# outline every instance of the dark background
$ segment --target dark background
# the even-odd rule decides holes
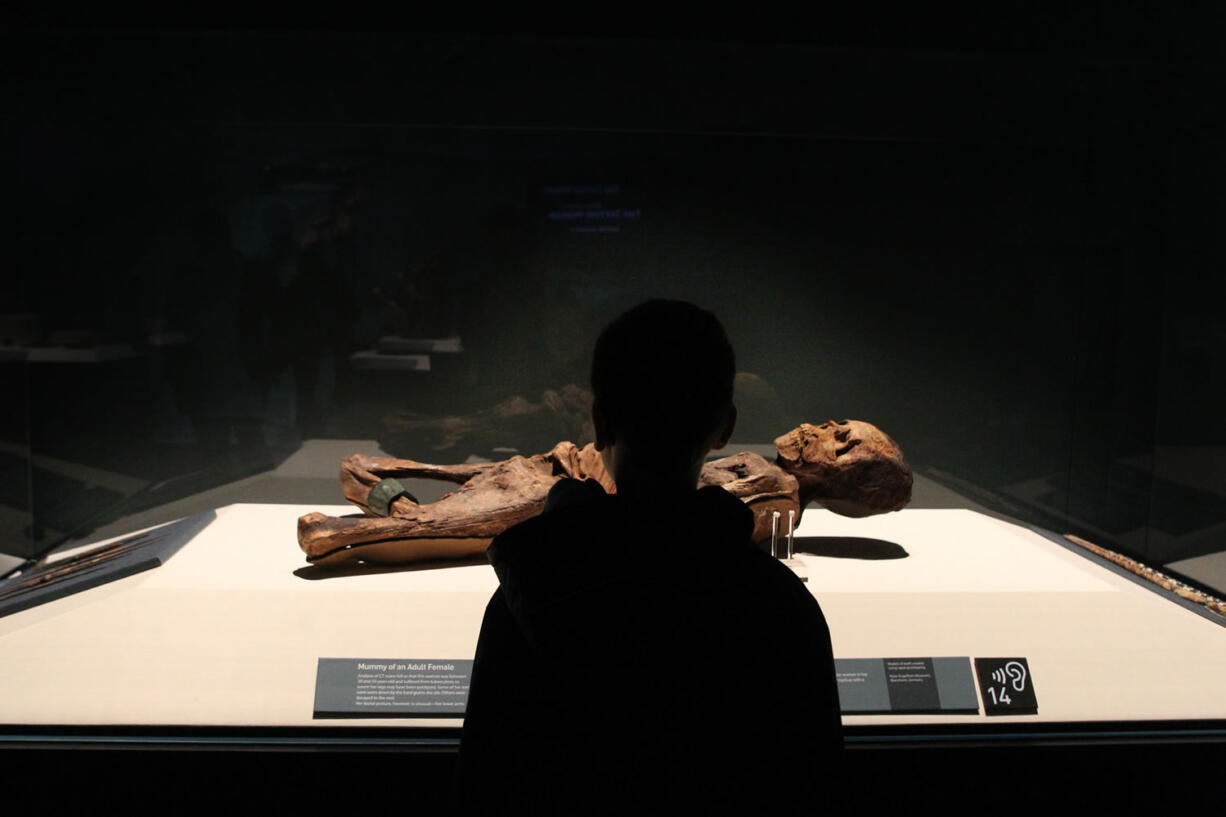
[[[1039,4],[942,21],[926,16],[758,23],[738,21],[567,30],[469,25],[394,31],[376,23],[235,25],[25,23],[7,33],[3,135],[12,163],[0,343],[19,350],[0,362],[3,551],[27,555],[84,536],[111,520],[274,467],[309,439],[386,440],[382,418],[399,410],[454,416],[574,383],[585,386],[589,345],[604,322],[647,296],[683,297],[717,311],[731,333],[741,371],[756,374],[735,442],[765,444],[797,423],[852,417],[877,423],[901,443],[917,474],[1002,515],[1085,536],[1157,564],[1223,550],[1226,532],[1226,323],[1217,293],[1223,268],[1223,22],[1219,12],[1108,4]],[[390,334],[463,338],[463,354],[437,357],[431,373],[370,374],[349,366],[349,355]],[[618,232],[576,234],[549,213],[594,200],[639,215],[617,221]],[[93,364],[22,361],[21,348],[95,348],[125,345],[130,355]],[[450,461],[490,454],[489,441],[460,450],[392,453]],[[546,190],[566,185],[616,186],[595,198]],[[500,444],[533,452],[537,439],[504,439]]]

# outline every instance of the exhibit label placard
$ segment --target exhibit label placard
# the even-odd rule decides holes
[[[975,658],[975,669],[986,715],[1035,715],[1038,711],[1037,702],[1030,670],[1026,657],[1008,658]]]
[[[841,710],[846,714],[979,714],[979,708],[969,657],[927,657],[923,658],[851,658],[834,660]]]
[[[384,659],[318,658],[314,711],[314,718],[462,716],[465,710],[473,663],[472,659]]]

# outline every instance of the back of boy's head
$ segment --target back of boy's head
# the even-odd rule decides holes
[[[622,314],[605,328],[595,344],[591,376],[594,399],[601,409],[617,444],[651,451],[664,468],[680,467],[702,453],[699,448],[724,426],[732,403],[736,359],[723,327],[713,314],[687,302],[658,299],[647,301]]]

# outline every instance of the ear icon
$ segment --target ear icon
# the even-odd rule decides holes
[[[1010,661],[1003,668],[1005,674],[1008,676],[1015,691],[1020,692],[1024,691],[1026,684],[1026,669],[1022,664],[1016,661]]]

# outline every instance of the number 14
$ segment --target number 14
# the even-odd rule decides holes
[[[1002,686],[998,695],[996,687],[989,687],[988,691],[992,698],[994,704],[1011,704],[1011,699],[1007,692],[1006,688]]]

